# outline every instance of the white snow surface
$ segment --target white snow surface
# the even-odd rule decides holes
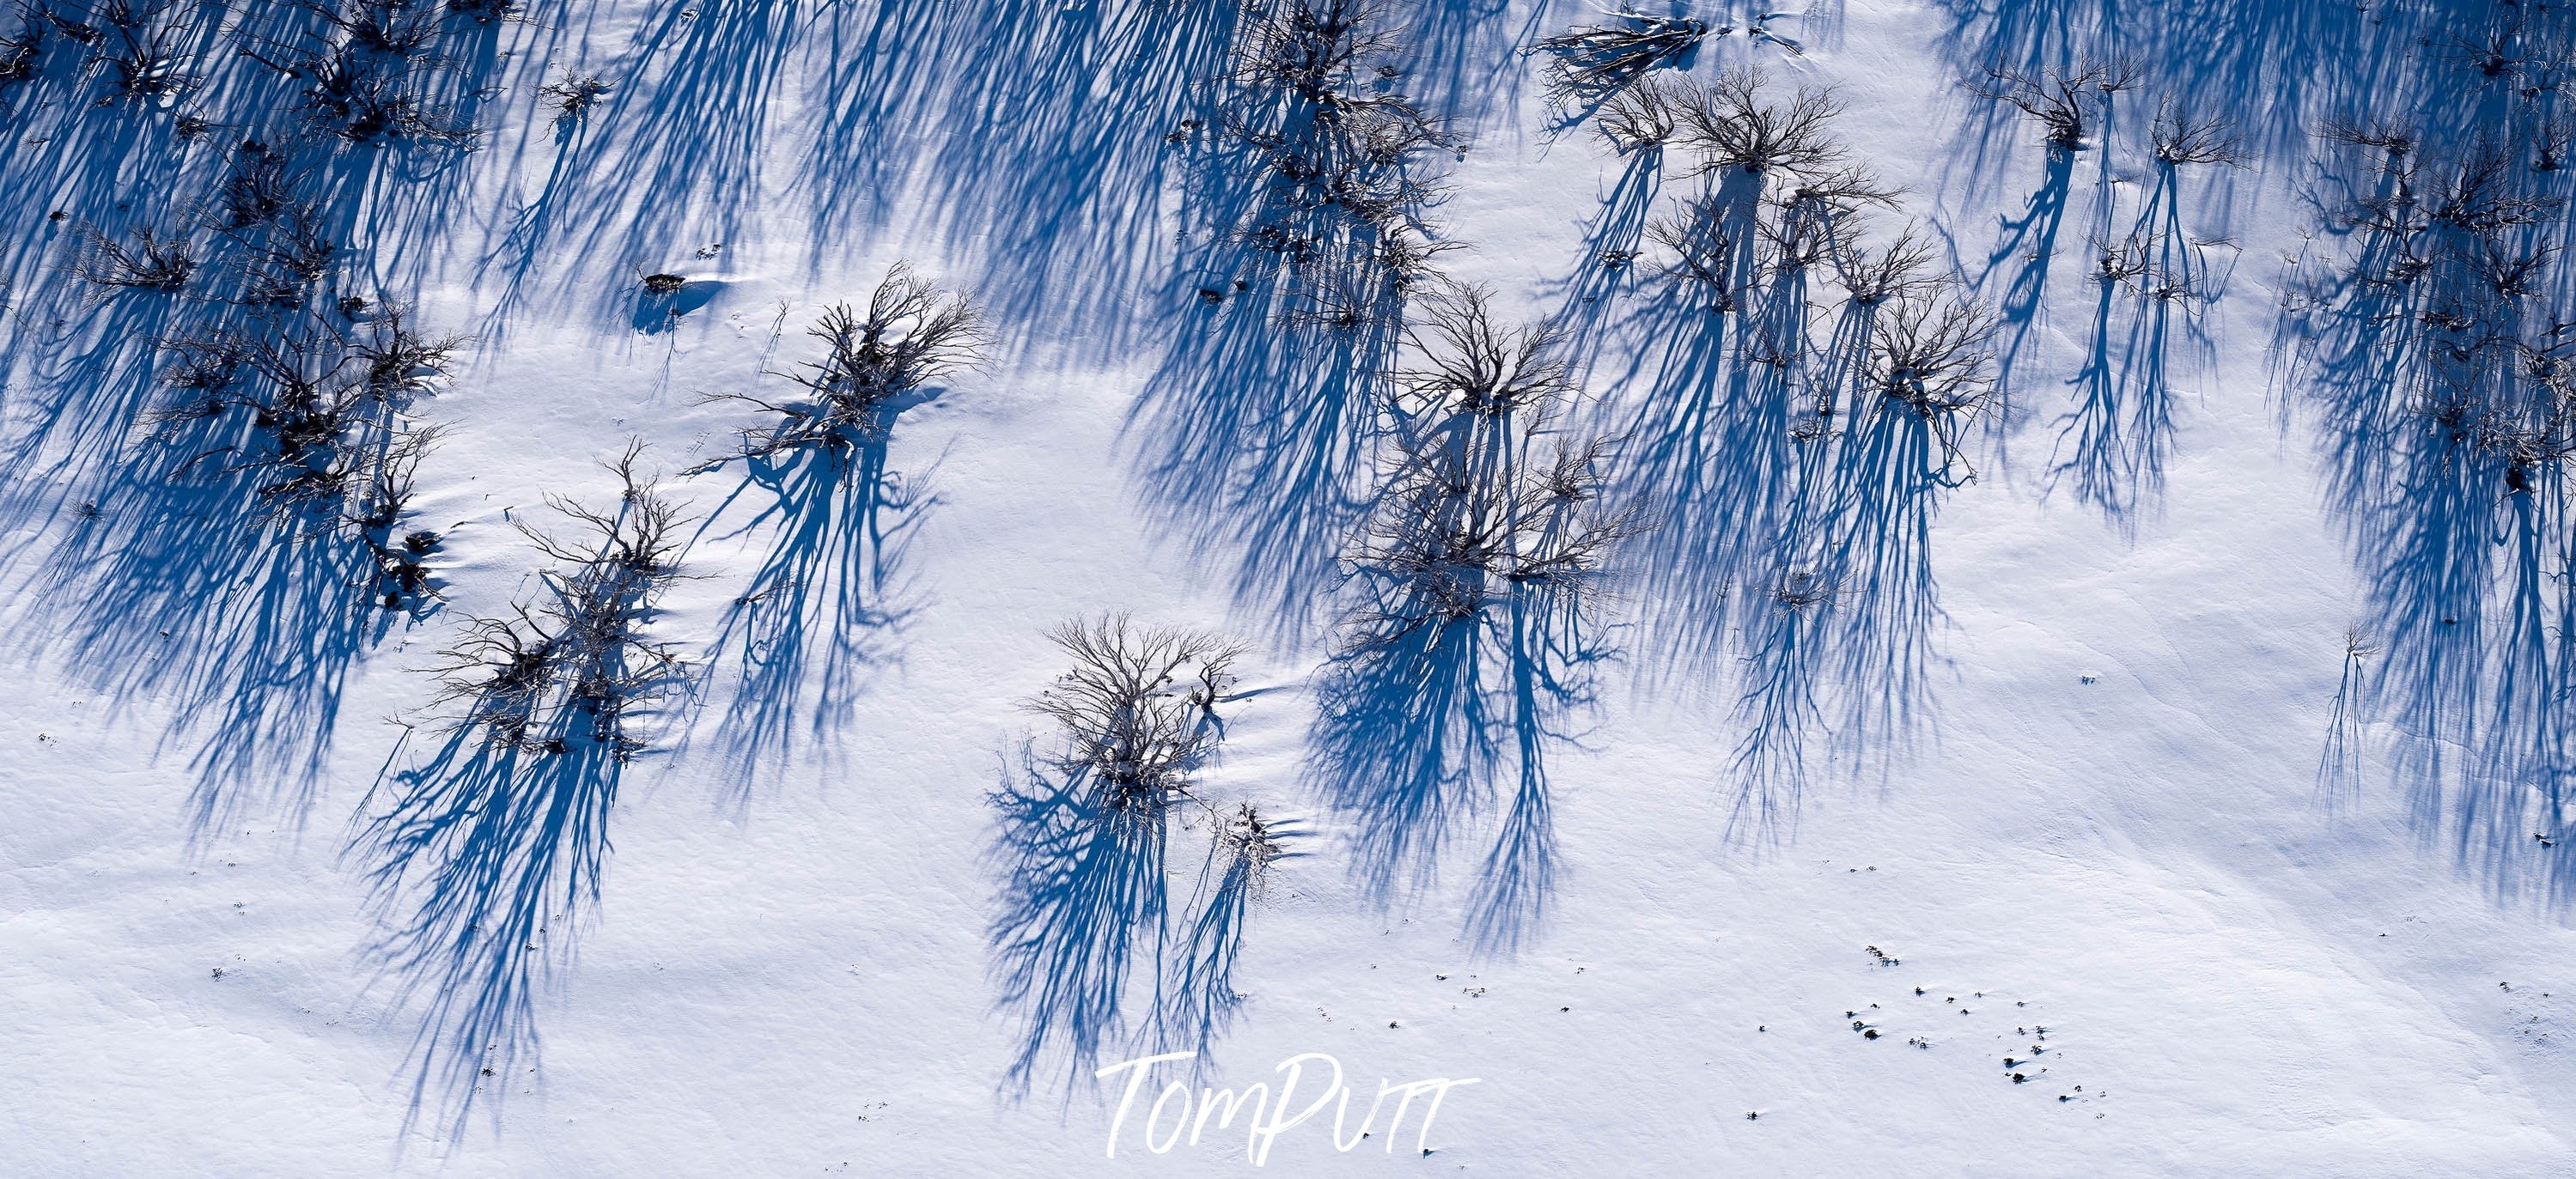
[[[1163,148],[1188,75],[1146,68],[1184,35],[1112,0],[1042,5],[600,0],[493,33],[481,150],[416,176],[384,163],[361,218],[377,281],[473,344],[417,415],[447,426],[412,512],[442,533],[437,609],[380,613],[350,650],[262,667],[192,663],[183,645],[259,644],[254,543],[210,533],[199,544],[241,554],[240,595],[201,592],[179,634],[144,605],[107,634],[83,621],[131,566],[64,567],[85,501],[115,467],[45,435],[52,412],[147,358],[110,349],[144,293],[85,303],[55,265],[68,230],[39,211],[168,205],[221,171],[214,147],[175,165],[168,114],[86,110],[81,90],[23,103],[6,173],[16,193],[7,421],[5,821],[0,821],[0,1173],[15,1175],[946,1175],[1299,1174],[2552,1176],[2576,1173],[2575,954],[2538,840],[2478,827],[2462,799],[2388,758],[2385,714],[2351,789],[2319,786],[2349,628],[2368,614],[2368,561],[2329,488],[2328,445],[2273,348],[2286,255],[2300,249],[2309,146],[2267,144],[2251,170],[2188,173],[2193,224],[2242,247],[2223,295],[2173,353],[2175,401],[2156,486],[2107,514],[2055,470],[2091,305],[2081,240],[2100,199],[2139,200],[2144,156],[2079,152],[2049,298],[2016,357],[2010,411],[1970,434],[1974,480],[1936,495],[1917,723],[1860,749],[1818,732],[1802,790],[1772,824],[1737,820],[1745,651],[1685,651],[1706,607],[1655,591],[1625,594],[1597,698],[1548,739],[1553,861],[1541,912],[1515,946],[1476,937],[1469,909],[1502,806],[1456,817],[1437,877],[1385,894],[1355,876],[1365,826],[1309,786],[1316,676],[1333,652],[1329,601],[1244,547],[1261,524],[1157,482],[1175,423],[1150,392],[1157,368],[1208,321],[1179,242],[1184,154]],[[1106,1158],[1117,1097],[1053,1054],[1016,1085],[1029,1014],[1001,991],[995,930],[1012,848],[991,796],[1038,720],[1019,706],[1062,668],[1044,626],[1107,610],[1251,641],[1211,798],[1254,802],[1293,833],[1240,931],[1240,1014],[1207,1048],[1209,1083],[1244,1087],[1297,1053],[1331,1053],[1365,1100],[1379,1079],[1477,1078],[1446,1096],[1425,1155],[1408,1128],[1338,1153],[1318,1121],[1286,1131],[1258,1169],[1238,1128],[1155,1155],[1137,1130],[1158,1075]],[[564,837],[597,844],[597,896],[536,896],[539,990],[492,1074],[442,1072],[423,1040],[439,1018],[393,945],[409,910],[370,889],[393,775],[422,756],[432,664],[467,616],[501,611],[541,563],[510,523],[553,523],[545,497],[614,498],[603,462],[632,437],[702,524],[651,630],[691,658],[690,688],[646,719],[647,749]],[[871,620],[799,673],[839,698],[754,733],[741,641],[724,623],[778,537],[739,465],[683,474],[727,447],[745,412],[700,393],[781,388],[825,305],[863,297],[897,259],[994,310],[997,346],[897,421]],[[1962,90],[1979,30],[2056,11],[1816,0],[1785,50],[1732,33],[1698,51],[1695,76],[1744,60],[1841,93],[1841,132],[1972,279],[2049,164],[2038,136]],[[1463,248],[1438,262],[1521,318],[1552,313],[1626,161],[1585,129],[1555,136],[1528,44],[1588,14],[1519,0],[1399,20],[1426,43],[1407,83],[1473,131],[1434,219]],[[1593,350],[1580,420],[1614,431],[1658,391],[1615,326]],[[535,90],[575,64],[619,82],[579,127],[557,133]],[[2277,0],[2199,14],[2277,54],[2312,58]],[[2246,102],[2251,125],[2280,123],[2274,95],[2179,63],[2149,84]],[[684,274],[697,305],[668,328],[638,329],[640,271]],[[1146,964],[1091,1067],[1145,1053]],[[1202,824],[1174,833],[1167,878],[1176,928],[1198,881]],[[227,771],[210,742],[245,727],[282,734]],[[2134,18],[2139,39],[2184,26],[2170,4]]]

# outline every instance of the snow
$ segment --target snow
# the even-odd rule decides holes
[[[1166,129],[1213,58],[1112,0],[1062,6],[571,1],[477,41],[487,145],[439,171],[386,166],[363,207],[376,280],[475,343],[419,414],[449,430],[419,477],[444,603],[306,664],[261,664],[251,597],[176,603],[101,583],[137,569],[84,546],[74,506],[115,480],[100,452],[45,438],[47,407],[106,393],[92,359],[150,293],[89,303],[55,264],[68,230],[39,213],[163,206],[220,178],[225,131],[176,160],[168,114],[93,109],[63,66],[14,98],[5,414],[11,456],[0,595],[12,662],[0,729],[0,992],[9,995],[0,1173],[51,1174],[1379,1174],[1401,1167],[1488,1174],[2561,1175],[2576,1172],[2573,942],[2543,849],[2386,753],[2402,720],[2374,714],[2359,780],[2321,787],[2317,766],[2372,566],[2331,486],[2327,442],[2272,350],[2284,265],[2313,221],[2295,112],[2249,105],[2260,169],[2187,174],[2194,228],[2243,247],[2201,345],[2180,346],[2160,485],[2108,514],[2052,469],[2092,306],[2082,239],[2104,190],[2133,212],[2145,162],[2099,186],[2100,152],[2079,154],[2045,308],[2016,359],[2012,414],[1970,445],[1976,480],[1936,494],[1918,723],[1863,751],[1820,732],[1780,823],[1747,827],[1734,800],[1744,656],[1681,596],[1630,595],[1598,696],[1549,747],[1554,874],[1517,949],[1479,943],[1470,916],[1499,804],[1459,828],[1433,885],[1385,897],[1354,875],[1367,834],[1317,794],[1308,731],[1332,637],[1312,579],[1333,550],[1254,555],[1277,484],[1206,496],[1166,480],[1194,404],[1165,380],[1201,316]],[[1321,1121],[1287,1129],[1258,1169],[1238,1128],[1155,1155],[1129,1120],[1106,1158],[1118,1092],[1066,1078],[1161,1049],[1128,1035],[1014,1081],[1029,1012],[1000,998],[993,930],[1012,851],[992,800],[1036,720],[1018,705],[1062,669],[1043,627],[1106,610],[1251,641],[1211,797],[1285,819],[1292,851],[1250,909],[1232,977],[1243,1007],[1207,1050],[1207,1082],[1242,1089],[1298,1053],[1333,1054],[1364,1104],[1377,1082],[1452,1078],[1425,1156],[1408,1128],[1338,1153]],[[399,955],[406,902],[373,889],[394,775],[427,745],[428,667],[466,616],[503,610],[540,563],[511,523],[553,524],[545,496],[613,500],[605,461],[632,435],[703,524],[650,629],[695,661],[691,690],[642,724],[650,747],[566,836],[602,857],[597,893],[535,900],[526,1050],[452,1073],[422,1050],[441,976]],[[802,329],[902,259],[994,309],[995,354],[898,418],[864,596],[879,620],[809,659],[786,715],[755,724],[736,612],[776,537],[763,492],[717,458],[746,415],[698,394],[752,389],[814,352]],[[1735,33],[1700,50],[1695,75],[1741,60],[1839,88],[1852,153],[1892,179],[1972,278],[2047,166],[2041,144],[1955,85],[2000,24],[2040,19],[1886,0],[1816,0],[1796,58]],[[1436,221],[1471,248],[1438,259],[1521,317],[1550,313],[1625,162],[1587,132],[1551,137],[1536,65],[1514,50],[1585,15],[1530,3],[1447,6],[1401,26],[1424,44],[1412,84],[1474,127]],[[2169,46],[2194,19],[2324,70],[2365,31],[2279,0],[2132,13],[2139,47]],[[1655,394],[1614,330],[1592,358],[1586,423],[1616,431]],[[587,122],[558,131],[534,91],[573,64],[617,80]],[[638,275],[668,269],[704,304],[639,331]],[[1202,821],[1168,853],[1175,920],[1198,887]],[[2371,6],[2398,28],[2441,29],[2439,7]],[[183,100],[223,111],[252,93],[237,80]],[[230,771],[217,736],[249,729],[252,763]],[[2230,74],[2203,93],[2266,102]]]

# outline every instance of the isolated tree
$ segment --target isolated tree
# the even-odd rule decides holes
[[[1074,665],[1025,706],[1056,723],[1052,761],[1062,772],[1082,776],[1111,810],[1157,818],[1178,801],[1196,801],[1197,776],[1213,762],[1222,738],[1214,707],[1232,690],[1231,668],[1242,648],[1227,640],[1196,631],[1136,625],[1124,614],[1062,623],[1046,634]]]
[[[2117,94],[2138,87],[2145,74],[2144,62],[2137,58],[2119,57],[2107,59],[2080,59],[2071,66],[2023,70],[1998,66],[1988,68],[1983,79],[1969,83],[1967,88],[1978,96],[2007,103],[2046,128],[2047,141],[2054,150],[2071,152],[2085,149],[2099,109],[2103,111]]]
[[[778,417],[766,430],[745,431],[743,449],[728,458],[763,458],[803,449],[819,449],[840,457],[886,434],[900,400],[931,380],[980,362],[989,343],[981,311],[966,297],[942,291],[914,274],[907,263],[897,263],[873,292],[863,311],[846,302],[833,305],[807,334],[825,345],[823,359],[800,363],[799,371],[779,374],[805,390],[809,399],[799,404],[778,404],[746,394],[730,393],[709,396],[709,402],[743,402]]]

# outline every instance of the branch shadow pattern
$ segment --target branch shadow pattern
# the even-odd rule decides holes
[[[1464,929],[1479,953],[1514,954],[1541,928],[1558,868],[1548,756],[1553,748],[1582,738],[1581,719],[1596,701],[1599,673],[1619,652],[1597,638],[1573,604],[1535,588],[1515,589],[1504,600],[1464,617],[1437,619],[1339,655],[1316,677],[1317,715],[1309,740],[1308,786],[1352,829],[1352,872],[1367,893],[1383,904],[1404,903],[1434,890],[1459,854],[1452,846],[1463,833],[1491,831],[1490,842],[1477,854]]]
[[[596,919],[617,789],[644,747],[634,732],[634,717],[684,683],[687,672],[677,652],[645,635],[660,596],[680,574],[679,509],[636,471],[639,443],[611,468],[624,484],[616,509],[595,511],[563,499],[548,502],[589,535],[571,542],[522,526],[535,549],[558,566],[543,575],[538,605],[516,602],[507,616],[473,619],[436,671],[442,683],[433,712],[395,747],[353,820],[347,856],[366,875],[378,937],[366,950],[399,1011],[417,1019],[407,1129],[429,1119],[453,1141],[464,1137],[479,1107],[497,1128],[505,1095],[539,1066],[538,1005],[572,961],[580,932]],[[420,761],[402,764],[411,737],[426,733],[437,743]]]
[[[1340,547],[1365,505],[1365,468],[1388,397],[1384,376],[1400,345],[1403,308],[1413,288],[1430,275],[1430,260],[1455,244],[1437,241],[1429,219],[1443,192],[1429,152],[1450,146],[1445,129],[1384,78],[1361,80],[1343,72],[1293,84],[1241,67],[1242,78],[1215,79],[1199,126],[1175,137],[1189,152],[1180,191],[1184,250],[1162,305],[1196,307],[1145,383],[1124,425],[1147,507],[1171,538],[1199,554],[1232,554],[1233,603],[1243,615],[1262,620],[1275,644],[1300,645],[1314,633],[1316,605],[1335,580]],[[1388,47],[1372,12],[1338,32],[1344,54],[1379,56]],[[1275,14],[1266,36],[1290,37],[1292,14]]]
[[[923,606],[923,595],[908,573],[907,549],[936,506],[935,463],[917,475],[892,469],[888,455],[895,408],[885,407],[875,428],[847,451],[807,449],[745,459],[742,485],[710,514],[711,523],[744,496],[760,500],[736,532],[767,531],[766,549],[743,591],[725,611],[713,649],[740,651],[736,687],[720,730],[735,737],[733,782],[749,783],[751,767],[769,765],[795,748],[829,749],[876,670],[898,658],[905,626]]]
[[[1683,251],[1682,264],[1638,302],[1621,327],[1637,341],[1629,385],[1643,391],[1626,406],[1624,486],[1651,525],[1630,562],[1644,599],[1658,604],[1643,626],[1654,690],[1669,694],[1703,684],[1731,684],[1736,744],[1726,767],[1729,842],[1763,849],[1791,835],[1806,788],[1821,776],[1885,779],[1933,732],[1930,695],[1942,617],[1931,559],[1931,524],[1943,499],[1964,482],[1955,415],[1977,413],[1985,394],[1946,408],[1906,400],[1885,350],[1909,331],[1909,305],[1963,284],[1921,269],[1930,256],[1903,234],[1873,254],[1857,242],[1853,226],[1824,223],[1833,280],[1809,262],[1787,205],[1775,224],[1762,177],[1731,169],[1711,175],[1681,206],[1697,226],[1658,227],[1657,238]]]
[[[2201,316],[2223,293],[2225,277],[2210,256],[2225,245],[2194,237],[2183,224],[2178,168],[2160,163],[2149,196],[2129,229],[2118,239],[2096,238],[2092,279],[2098,291],[2090,319],[2083,364],[2067,383],[2078,392],[2073,406],[2058,418],[2057,452],[2048,471],[2049,485],[2069,484],[2076,498],[2117,524],[2133,529],[2140,513],[2160,502],[2174,425],[2176,335],[2206,364],[2214,348]]]
[[[293,467],[270,422],[220,410],[229,395],[190,387],[186,346],[221,336],[344,336],[398,306],[419,258],[463,212],[454,179],[466,166],[470,127],[502,62],[499,25],[440,10],[425,19],[421,55],[406,59],[358,46],[325,19],[321,5],[149,3],[101,8],[54,4],[72,19],[176,28],[167,77],[179,79],[155,101],[93,100],[97,77],[68,35],[49,40],[37,73],[3,95],[21,140],[0,164],[0,195],[46,214],[47,231],[0,244],[0,372],[9,391],[5,498],[17,518],[69,526],[26,533],[1,560],[28,575],[8,613],[28,652],[60,658],[122,704],[161,698],[179,714],[163,745],[204,737],[194,754],[188,830],[197,842],[258,814],[300,822],[322,778],[342,685],[365,651],[426,608],[375,609],[397,513],[353,533],[277,510],[278,474]],[[117,289],[92,281],[102,246],[150,233],[183,260],[166,283]],[[375,468],[404,435],[424,449],[433,433],[389,401],[362,415],[357,434],[319,451],[374,450]],[[347,124],[330,104],[385,77],[411,122]],[[328,59],[339,72],[330,83],[312,67]],[[405,556],[405,577],[426,574]]]
[[[1262,836],[1274,840],[1255,858],[1222,836],[1212,841],[1187,897],[1173,896],[1172,806],[1136,806],[1132,797],[1086,769],[1056,764],[1026,745],[1005,766],[990,802],[997,820],[988,858],[1000,881],[997,912],[987,931],[997,1008],[1019,1023],[1019,1047],[1004,1077],[1003,1092],[1015,1100],[1058,1086],[1066,1103],[1095,1088],[1097,1064],[1106,1050],[1194,1051],[1190,1067],[1204,1077],[1217,1068],[1209,1050],[1239,1018],[1246,996],[1233,983],[1247,921],[1262,888],[1262,865],[1299,854],[1288,849],[1302,834],[1287,825],[1266,826]]]
[[[540,1063],[539,1005],[572,965],[578,933],[595,918],[609,848],[608,823],[628,759],[609,745],[571,732],[555,753],[486,740],[460,729],[448,734],[426,759],[379,781],[349,852],[366,873],[382,935],[368,953],[390,985],[396,1007],[416,1017],[407,1128],[429,1118],[451,1138],[463,1136],[478,1108],[497,1125],[502,1097]]]

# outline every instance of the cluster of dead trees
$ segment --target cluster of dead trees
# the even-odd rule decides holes
[[[463,637],[435,670],[441,684],[435,704],[448,710],[447,728],[477,733],[486,744],[545,754],[563,754],[575,743],[586,743],[623,762],[641,746],[627,725],[631,712],[665,695],[675,683],[682,663],[676,650],[645,633],[657,601],[681,575],[683,513],[652,476],[640,470],[641,445],[631,445],[609,469],[619,479],[618,501],[603,507],[552,497],[548,504],[573,526],[569,534],[554,534],[523,523],[519,530],[552,566],[541,575],[538,596],[514,603],[507,614],[469,619]]]
[[[349,254],[331,232],[321,203],[282,151],[253,138],[236,147],[220,185],[172,230],[137,226],[118,236],[84,223],[71,232],[65,269],[104,299],[122,292],[177,298],[183,310],[153,342],[163,397],[138,423],[164,461],[158,473],[185,483],[245,486],[253,500],[251,517],[268,535],[292,542],[351,543],[365,548],[371,573],[357,587],[389,610],[416,607],[435,593],[424,559],[437,543],[436,533],[409,524],[416,469],[438,439],[438,429],[414,418],[414,404],[437,390],[467,338],[426,332],[401,300],[346,291]]]
[[[1559,35],[1539,41],[1533,51],[1549,56],[1544,68],[1551,100],[1563,108],[1600,102],[1659,66],[1674,65],[1713,32],[1705,21],[1681,17],[1660,17],[1628,12],[1612,13],[1607,24],[1573,26]],[[1721,26],[1713,31],[1720,36],[1732,30]]]
[[[248,479],[261,516],[283,537],[300,540],[335,538],[363,545],[372,558],[373,578],[366,587],[388,610],[415,606],[435,593],[424,559],[440,539],[434,531],[407,527],[417,466],[439,437],[437,427],[413,421],[412,401],[433,391],[464,339],[424,335],[398,304],[380,303],[346,316],[307,310],[242,315],[159,342],[169,361],[162,378],[178,399],[151,415],[155,439],[165,447],[188,450],[173,474]]]
[[[1520,597],[1586,615],[1601,600],[1617,544],[1641,530],[1636,512],[1607,504],[1602,467],[1611,447],[1607,440],[1563,437],[1560,417],[1581,394],[1559,327],[1545,322],[1512,326],[1497,322],[1485,289],[1444,284],[1418,301],[1406,335],[1418,366],[1396,371],[1381,487],[1347,554],[1357,597],[1339,626],[1343,656],[1402,640],[1420,629],[1473,621],[1492,605]]]
[[[295,0],[227,24],[203,5],[166,0],[27,0],[19,6],[16,31],[0,37],[0,92],[35,82],[58,60],[67,74],[94,79],[101,93],[94,105],[165,111],[208,87],[220,63],[206,59],[212,47],[229,39],[233,54],[297,83],[295,112],[310,129],[352,143],[423,142],[470,148],[477,138],[459,105],[474,89],[454,67],[458,56],[442,51],[457,25],[518,18],[519,0]],[[212,120],[182,118],[183,129],[214,127]]]
[[[163,109],[203,87],[205,79],[192,55],[199,37],[198,13],[180,5],[149,0],[106,0],[102,3],[82,3],[71,0],[32,0],[17,7],[17,31],[0,39],[0,98],[10,89],[35,82],[56,61],[69,61],[71,70],[97,78],[102,92],[95,105]]]
[[[2520,99],[2510,124],[2445,142],[2418,130],[2415,123],[2383,115],[2330,118],[2317,129],[2341,174],[2343,199],[2329,207],[2330,226],[2352,246],[2322,274],[2313,273],[2294,309],[2304,311],[2308,360],[2350,368],[2359,357],[2376,358],[2369,367],[2380,394],[2417,412],[2446,443],[2482,457],[2495,468],[2507,494],[2532,494],[2576,449],[2576,310],[2566,305],[2561,256],[2567,247],[2567,200],[2559,183],[2565,142],[2543,96]]]
[[[1800,85],[1782,91],[1758,68],[1728,70],[1706,85],[1671,71],[1652,71],[1620,89],[1599,109],[1597,131],[1620,152],[1677,153],[1680,174],[1701,183],[1647,226],[1647,236],[1663,249],[1661,275],[1686,301],[1727,322],[1735,362],[1770,369],[1806,388],[1810,416],[1796,427],[1801,438],[1830,437],[1837,414],[1860,414],[1882,406],[1912,414],[1930,424],[1954,461],[1961,428],[1991,405],[1994,313],[1967,293],[1955,275],[1936,268],[1934,251],[1909,225],[1891,234],[1875,232],[1873,216],[1897,209],[1901,192],[1856,163],[1832,126],[1844,108],[1829,88]],[[1820,323],[1816,313],[1839,303],[1840,313]]]
[[[632,445],[608,468],[620,486],[613,506],[550,498],[548,504],[572,526],[564,535],[521,524],[519,529],[551,567],[540,575],[540,592],[500,614],[468,619],[463,640],[446,652],[433,707],[448,731],[476,733],[485,744],[556,755],[583,741],[623,761],[641,748],[629,715],[676,689],[687,667],[678,649],[648,633],[656,603],[682,574],[684,512],[658,479],[643,471],[640,445]],[[862,306],[844,302],[828,308],[808,334],[821,345],[820,356],[778,376],[801,389],[802,399],[720,394],[708,402],[750,404],[774,420],[742,432],[742,447],[689,473],[739,460],[793,461],[809,455],[849,470],[856,450],[884,440],[907,397],[938,377],[980,362],[988,343],[980,308],[963,296],[941,290],[898,262]],[[1185,792],[1189,776],[1214,747],[1167,749],[1173,716],[1139,704],[1143,711],[1119,714],[1134,725],[1078,755],[1138,799]],[[1087,658],[1111,659],[1114,669],[1069,682],[1049,709],[1070,727],[1086,708],[1116,710],[1110,696],[1134,684],[1120,676],[1142,665],[1116,662],[1131,635],[1123,626],[1094,633],[1068,630],[1058,640]],[[1227,656],[1196,640],[1178,646],[1175,662],[1200,667],[1208,699],[1221,690]],[[1156,638],[1137,659],[1168,655]]]
[[[312,20],[296,37],[273,39],[244,35],[238,52],[300,85],[297,112],[316,131],[357,145],[404,141],[471,148],[479,135],[459,107],[474,89],[440,48],[458,22],[483,23],[512,16],[512,5],[447,5],[428,0],[301,0]]]

